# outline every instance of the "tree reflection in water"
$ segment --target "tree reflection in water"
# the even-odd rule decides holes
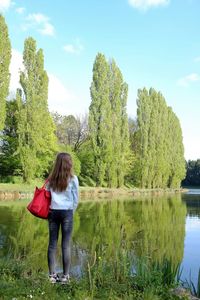
[[[181,263],[183,257],[185,228],[186,205],[181,200],[181,196],[177,194],[172,196],[158,197],[149,197],[145,199],[127,200],[107,200],[80,203],[79,207],[74,217],[73,241],[72,246],[72,272],[77,275],[80,275],[87,261],[93,262],[95,254],[99,260],[99,258],[104,260],[115,261],[122,258],[120,253],[125,252],[135,257],[149,257],[153,261],[157,261],[161,262],[164,258],[169,260],[175,264]],[[47,221],[38,219],[29,214],[25,208],[20,208],[14,205],[7,207],[0,207],[1,224],[0,228],[1,256],[11,255],[16,259],[23,259],[30,268],[30,269],[47,271],[47,260],[46,256],[48,240],[48,225]],[[61,264],[61,258],[60,247],[58,247],[58,271]]]

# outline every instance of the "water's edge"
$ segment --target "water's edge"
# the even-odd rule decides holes
[[[125,197],[129,196],[130,197],[135,196],[154,195],[152,196],[167,194],[180,193],[184,193],[188,192],[188,189],[181,188],[179,189],[126,189],[118,188],[120,189],[102,188],[96,188],[90,187],[92,188],[80,188],[80,198],[83,199],[88,198],[86,199],[103,198],[110,198],[121,197],[125,196]],[[31,199],[33,196],[33,192],[15,191],[8,191],[4,190],[6,191],[0,191],[0,200],[12,200],[27,199]]]

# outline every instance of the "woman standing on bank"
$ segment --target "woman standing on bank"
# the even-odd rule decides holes
[[[73,225],[73,214],[77,208],[78,202],[78,189],[79,185],[77,176],[72,174],[72,160],[70,154],[66,153],[58,153],[53,169],[49,177],[47,188],[51,193],[51,200],[50,211],[48,219],[49,225],[49,235],[48,256],[49,278],[50,282],[54,283],[58,281],[58,277],[55,271],[56,259],[56,251],[59,232],[59,228],[61,227],[62,239],[62,252],[63,270],[63,274],[59,281],[62,283],[67,283],[69,279],[70,257],[70,244],[71,236]]]

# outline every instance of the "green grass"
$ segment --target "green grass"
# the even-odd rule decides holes
[[[163,274],[169,273],[174,269],[166,265],[159,267],[149,267],[141,260],[136,268],[137,272],[133,275],[130,271],[130,266],[132,262],[126,251],[119,251],[114,259],[105,260],[95,255],[91,262],[88,261],[87,265],[82,277],[79,279],[72,278],[70,284],[64,286],[59,284],[52,285],[48,281],[47,275],[40,270],[33,272],[30,266],[26,265],[25,261],[9,259],[4,259],[0,260],[0,299],[54,299],[93,300],[91,299],[130,300],[186,300],[186,297],[180,297],[173,295],[169,290],[177,284],[176,275],[174,278],[174,273],[170,275],[173,280],[167,283],[163,281]]]

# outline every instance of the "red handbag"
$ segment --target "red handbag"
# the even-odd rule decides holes
[[[51,202],[51,193],[45,189],[45,186],[48,181],[47,179],[44,184],[41,188],[36,187],[35,189],[34,196],[31,202],[28,204],[27,209],[35,216],[43,219],[47,219],[48,218],[49,210]]]

